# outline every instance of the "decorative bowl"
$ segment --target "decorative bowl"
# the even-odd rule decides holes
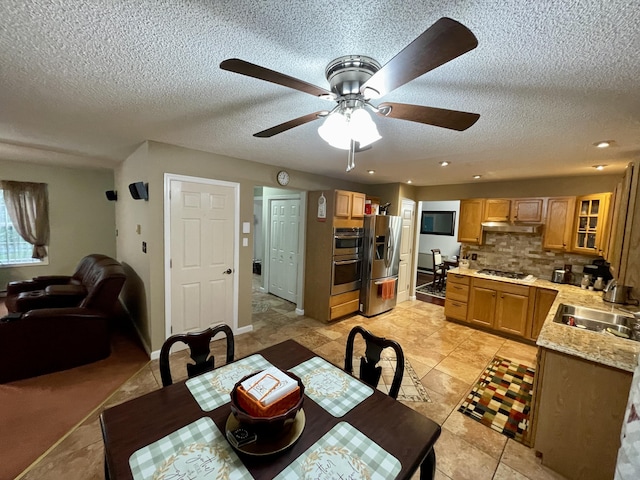
[[[249,413],[238,404],[237,397],[237,390],[243,381],[255,375],[260,372],[255,372],[244,377],[235,384],[230,394],[231,400],[230,404],[232,412],[240,424],[250,427],[258,436],[275,436],[285,433],[292,425],[298,412],[302,407],[304,399],[304,385],[301,379],[291,372],[284,371],[284,373],[298,382],[300,396],[296,403],[286,411],[280,414],[272,416],[256,416]]]

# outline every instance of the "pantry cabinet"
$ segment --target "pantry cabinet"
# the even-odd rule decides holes
[[[458,230],[458,242],[481,245],[482,243],[482,228],[481,224],[484,213],[484,199],[468,199],[460,201],[460,214]]]
[[[575,206],[575,197],[553,197],[548,199],[547,206],[543,239],[543,248],[553,250],[570,251],[573,231],[573,222]]]

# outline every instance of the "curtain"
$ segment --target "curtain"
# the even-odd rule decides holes
[[[41,259],[45,258],[47,254],[46,246],[49,242],[49,212],[47,183],[36,183],[12,181],[0,181],[0,186],[3,191],[5,202],[9,216],[16,230],[22,238],[33,246],[32,258]]]

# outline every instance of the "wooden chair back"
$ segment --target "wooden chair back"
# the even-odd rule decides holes
[[[186,365],[188,377],[191,378],[211,370],[215,369],[214,357],[210,355],[210,342],[218,333],[222,332],[226,337],[226,363],[228,364],[234,360],[234,350],[235,346],[233,333],[229,326],[225,324],[220,324],[198,332],[191,332],[184,334],[177,334],[170,337],[165,341],[161,349],[159,360],[159,365],[163,387],[173,384],[170,368],[169,357],[171,346],[178,342],[182,342],[189,346],[190,352],[190,357],[194,360],[195,364],[189,363]]]
[[[360,334],[364,339],[366,343],[365,357],[361,357],[359,378],[366,383],[374,388],[378,385],[382,369],[380,366],[376,366],[380,360],[383,349],[387,348],[391,348],[395,351],[396,357],[396,367],[392,383],[388,395],[393,398],[397,399],[403,377],[405,360],[401,345],[396,341],[377,336],[360,326],[356,326],[349,333],[346,346],[345,371],[353,376],[353,359],[354,341],[357,334]]]

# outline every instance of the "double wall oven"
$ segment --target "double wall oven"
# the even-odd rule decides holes
[[[334,295],[360,289],[362,280],[362,260],[364,241],[364,230],[361,228],[335,228],[333,242],[332,273],[332,279],[331,294]]]

